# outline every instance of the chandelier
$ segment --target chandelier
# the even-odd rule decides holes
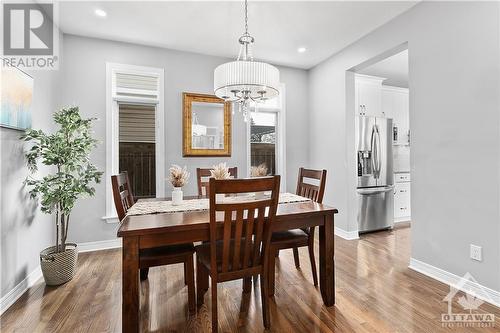
[[[264,62],[254,61],[252,53],[252,46],[254,39],[248,32],[248,7],[247,0],[244,1],[245,24],[245,33],[239,38],[240,48],[237,60],[219,65],[214,71],[214,92],[216,96],[226,101],[239,104],[239,110],[243,115],[246,122],[248,119],[248,110],[251,103],[263,102],[277,96],[279,93],[278,87],[280,83],[279,74],[279,70],[275,67]]]

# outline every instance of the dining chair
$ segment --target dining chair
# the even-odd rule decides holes
[[[300,267],[298,248],[307,246],[308,248],[313,278],[314,286],[318,286],[318,281],[314,250],[314,240],[315,226],[303,229],[294,229],[286,231],[273,233],[271,239],[270,246],[269,273],[270,295],[274,294],[275,272],[275,258],[281,249],[293,249],[294,260],[296,268]],[[322,203],[325,189],[327,170],[314,170],[301,167],[299,169],[296,194],[308,198],[317,203]],[[307,182],[305,179],[315,180],[315,183]]]
[[[209,195],[209,181],[208,181],[211,175],[210,169],[211,170],[213,169],[209,168],[198,168],[196,169],[197,173],[198,195],[200,197],[208,197]],[[228,168],[230,176],[234,178],[237,178],[237,167],[230,167],[232,168]]]
[[[211,280],[212,310],[212,332],[217,332],[218,328],[217,303],[217,284],[222,282],[240,279],[248,281],[254,276],[260,275],[260,286],[264,328],[270,328],[270,317],[268,287],[268,254],[271,232],[270,227],[274,221],[278,203],[280,176],[274,176],[255,179],[240,179],[218,180],[211,178],[209,182],[210,191],[209,195],[210,209],[210,242],[195,247],[197,258],[197,286],[198,304],[203,304],[203,295],[208,289],[209,276]],[[239,193],[271,191],[271,195],[260,199],[240,199]],[[232,196],[221,201],[216,200],[217,194],[231,194]]]
[[[140,279],[145,281],[148,277],[149,268],[159,266],[182,263],[184,264],[184,281],[188,289],[188,306],[190,313],[195,312],[196,308],[196,302],[194,280],[194,261],[193,257],[194,251],[194,247],[193,243],[166,246],[141,250],[139,254],[139,259]],[[134,205],[134,201],[129,179],[127,172],[122,172],[118,175],[112,175],[111,178],[114,202],[119,220],[122,221],[126,215],[128,210]]]

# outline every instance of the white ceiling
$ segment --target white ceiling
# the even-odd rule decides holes
[[[387,79],[383,81],[383,84],[386,85],[408,88],[408,49],[397,54],[387,58],[364,69],[359,71],[359,73],[369,75],[382,77]]]
[[[60,2],[60,26],[63,32],[78,35],[122,41],[233,58],[237,56],[239,45],[236,41],[243,31],[243,1],[219,1],[156,2],[136,1],[118,2],[114,1],[86,1],[82,2]],[[254,58],[276,64],[302,68],[310,68],[415,5],[418,2],[400,1],[368,1],[364,2],[354,1],[319,2],[303,1],[288,2],[276,1],[249,1],[249,32],[255,37]],[[107,18],[97,17],[94,12],[97,8],[107,11]],[[298,47],[306,47],[307,51],[303,53],[296,52]]]

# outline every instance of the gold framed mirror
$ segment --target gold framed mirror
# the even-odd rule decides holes
[[[231,104],[213,95],[183,92],[183,157],[194,157],[231,156]]]

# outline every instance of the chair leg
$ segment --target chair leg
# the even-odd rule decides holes
[[[243,291],[244,293],[248,293],[251,292],[252,280],[252,276],[243,278]]]
[[[311,267],[313,278],[314,286],[318,286],[318,281],[316,265],[315,259],[314,248],[314,243],[312,243],[310,242],[308,246],[310,262],[311,262]]]
[[[205,267],[201,264],[199,260],[197,260],[196,273],[196,284],[197,292],[196,290],[197,300],[197,304],[201,306],[204,302],[204,295],[208,288],[209,281],[208,280],[209,278],[208,273]]]
[[[266,278],[265,274],[261,274],[260,276],[261,286],[260,284],[261,290],[262,308],[263,320],[263,324],[266,329],[270,329],[270,315],[269,302],[268,285],[267,276]]]
[[[184,261],[184,282],[186,286],[188,283],[186,278],[188,273],[187,270],[188,270],[187,265],[186,261],[185,263]]]
[[[218,332],[218,323],[217,304],[217,283],[212,277],[211,291],[212,289],[212,310],[211,308],[212,314],[212,333],[214,333]]]
[[[298,250],[295,246],[293,249],[294,260],[296,268],[299,268],[300,267],[300,263],[299,259]]]
[[[196,298],[195,294],[194,275],[194,266],[193,257],[191,254],[184,263],[186,273],[184,278],[187,283],[188,293],[188,304],[189,312],[193,314],[196,310]]]
[[[318,287],[318,280],[316,264],[315,260],[314,247],[315,227],[311,227],[309,230],[309,234],[308,245],[309,255],[311,264],[311,268],[313,277],[314,286]]]
[[[269,276],[268,281],[269,288],[268,289],[269,296],[273,296],[274,295],[275,287],[275,258],[278,257],[274,254],[280,250],[271,250],[270,252],[269,259],[269,263],[268,272]]]
[[[142,280],[142,281],[147,279],[148,278],[149,268],[141,268],[140,271],[140,280]]]

